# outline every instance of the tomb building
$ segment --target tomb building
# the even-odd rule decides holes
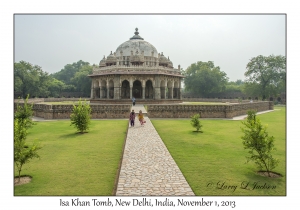
[[[153,45],[146,41],[139,35],[138,28],[136,28],[133,36],[127,41],[118,46],[115,52],[111,51],[109,55],[101,60],[98,66],[94,66],[93,73],[88,76],[92,79],[91,94],[91,102],[105,102],[109,101],[119,102],[130,101],[133,97],[146,103],[149,102],[161,102],[168,103],[181,101],[181,83],[183,76],[180,71],[180,64],[177,69],[173,67],[173,62],[161,52],[160,54]]]

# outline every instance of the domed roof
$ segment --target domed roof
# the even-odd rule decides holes
[[[173,64],[171,60],[170,60],[168,56],[168,67],[173,68]]]
[[[161,55],[160,54],[159,63],[162,64],[168,64],[169,62],[169,60],[163,55],[163,51]]]
[[[106,66],[106,60],[105,55],[101,61],[100,60],[99,66],[102,67]]]
[[[127,41],[123,43],[118,47],[116,51],[116,55],[117,57],[121,56],[121,50],[122,52],[122,56],[131,56],[131,51],[136,52],[137,50],[140,52],[144,52],[144,56],[151,56],[158,57],[158,54],[156,49],[153,45],[146,41],[140,36],[139,35],[138,28],[135,28],[136,32],[134,33],[135,35]]]
[[[112,50],[111,53],[108,57],[107,56],[106,63],[116,63],[117,62],[117,58],[112,54]]]

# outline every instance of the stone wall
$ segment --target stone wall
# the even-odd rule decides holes
[[[260,102],[233,104],[209,105],[193,105],[175,104],[177,105],[170,104],[166,105],[162,104],[150,105],[152,104],[147,105],[147,112],[148,117],[153,118],[190,118],[191,116],[199,113],[201,116],[201,118],[232,118],[236,116],[243,115],[247,114],[247,111],[251,109],[258,111],[273,110],[273,102],[265,101],[260,101]],[[91,119],[106,119],[127,118],[131,108],[131,104],[91,104],[92,113]],[[33,104],[34,116],[39,117],[46,119],[69,119],[74,105],[57,105],[37,104]],[[14,105],[16,111],[17,104],[16,102]]]
[[[239,99],[228,99],[230,98],[226,99],[210,98],[183,98],[183,101],[199,102],[220,102],[227,103],[225,102],[235,103],[239,103]],[[250,100],[242,100],[242,102],[250,102]]]
[[[34,104],[33,107],[34,116],[39,117],[46,119],[69,119],[72,112],[73,106],[74,105],[56,105],[38,104]],[[94,119],[109,119],[124,118],[128,118],[130,111],[131,105],[90,105],[91,109],[92,109],[91,118]],[[17,106],[15,102],[15,111]],[[22,105],[22,103],[19,104]]]
[[[128,115],[130,111],[131,105],[90,105],[91,109],[92,109],[91,118],[93,119],[122,118],[128,118]],[[69,119],[72,112],[73,106],[74,105],[50,105],[49,109],[45,109],[44,112],[44,118],[47,119]]]
[[[247,114],[247,111],[251,109],[258,112],[260,111],[273,110],[273,102],[263,102],[243,103],[239,104],[209,105],[148,105],[147,115],[151,118],[189,118],[196,114],[200,114],[201,118],[232,118],[236,116],[243,115]]]

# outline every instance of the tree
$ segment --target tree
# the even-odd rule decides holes
[[[220,70],[220,67],[215,67],[213,62],[211,61],[206,62],[198,61],[199,62],[195,63],[188,67],[184,73],[185,77],[184,81],[186,90],[196,94],[199,94],[204,97],[208,97],[214,94],[216,94],[224,91],[225,90],[225,86],[228,80],[226,73]]]
[[[79,91],[85,94],[85,95],[89,95],[91,90],[91,79],[87,76],[90,74],[92,74],[93,68],[92,66],[88,65],[83,65],[78,72],[76,72],[74,76],[71,80],[72,84],[77,88],[77,91]]]
[[[52,77],[51,75],[50,77],[49,86],[48,88],[50,93],[49,95],[53,97],[57,97],[61,95],[60,94],[64,89],[66,87],[65,83]]]
[[[272,169],[273,169],[277,166],[279,161],[272,156],[271,151],[275,150],[274,145],[274,137],[268,135],[267,131],[267,127],[262,125],[260,119],[256,117],[256,112],[252,110],[248,111],[247,120],[241,123],[246,127],[241,128],[244,134],[245,135],[241,137],[243,141],[244,149],[248,149],[249,155],[245,158],[247,158],[247,162],[254,161],[258,165],[260,169],[264,168],[267,172],[269,176]]]
[[[191,121],[190,122],[193,127],[197,129],[196,130],[197,132],[201,132],[201,133],[204,131],[201,131],[201,127],[204,125],[201,125],[200,120],[199,121],[200,116],[201,115],[197,114],[191,117]]]
[[[90,106],[86,101],[82,102],[81,98],[78,102],[78,105],[75,105],[74,103],[72,113],[70,117],[71,121],[71,125],[72,125],[82,134],[88,130],[89,129],[89,125],[91,122],[90,120],[91,110]]]
[[[251,87],[252,89],[259,90],[259,95],[263,100],[271,96],[276,96],[285,90],[286,66],[286,57],[281,55],[277,56],[271,55],[267,57],[260,55],[259,56],[252,58],[246,67],[246,71],[244,75],[246,76],[246,83],[245,88]],[[256,86],[256,88],[253,87]]]
[[[39,156],[37,152],[37,151],[42,148],[37,144],[39,143],[34,143],[30,146],[26,144],[27,130],[26,126],[25,126],[27,123],[27,119],[20,119],[16,118],[14,121],[14,162],[18,170],[18,174],[19,180],[20,183],[20,178],[23,165],[26,163],[28,163],[31,159],[35,158],[39,158]]]
[[[33,109],[32,111],[33,104],[29,104],[28,101],[29,95],[27,95],[27,97],[24,102],[24,104],[20,105],[20,103],[17,104],[17,108],[15,113],[14,116],[14,120],[18,120],[19,124],[23,124],[23,126],[27,129],[31,127],[35,124],[34,123],[31,118],[32,118],[33,114]]]
[[[29,96],[28,94],[25,100],[23,105],[17,104],[17,109],[14,116],[14,160],[15,164],[18,169],[19,182],[20,180],[20,175],[23,165],[28,162],[33,158],[39,158],[39,156],[36,151],[42,147],[39,147],[37,143],[33,143],[30,147],[26,143],[27,132],[28,128],[32,127],[34,124],[31,118],[33,115],[32,106],[34,105],[28,104],[28,100]]]
[[[14,90],[22,93],[22,98],[25,98],[29,93],[31,97],[32,96],[46,96],[49,94],[48,89],[49,76],[48,73],[43,71],[40,66],[30,64],[30,63],[23,61],[18,62],[20,63],[14,63]]]
[[[71,80],[75,75],[77,71],[78,73],[82,67],[90,64],[87,62],[85,62],[81,60],[77,61],[79,62],[75,62],[72,64],[68,64],[64,66],[64,69],[60,69],[62,70],[58,72],[53,74],[53,77],[63,82],[67,85],[69,85],[73,84]]]

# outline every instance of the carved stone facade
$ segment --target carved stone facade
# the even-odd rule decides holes
[[[138,35],[139,33],[137,27],[135,34],[130,40],[125,42],[118,47],[115,53],[111,53],[107,58],[104,57],[100,62],[98,67],[94,67],[93,72],[90,76],[92,80],[91,95],[91,102],[110,100],[114,99],[120,101],[133,98],[145,100],[172,100],[176,99],[177,101],[182,99],[181,92],[181,81],[183,77],[180,72],[180,64],[177,69],[174,69],[172,61],[164,56],[163,53],[158,53],[155,47]]]

